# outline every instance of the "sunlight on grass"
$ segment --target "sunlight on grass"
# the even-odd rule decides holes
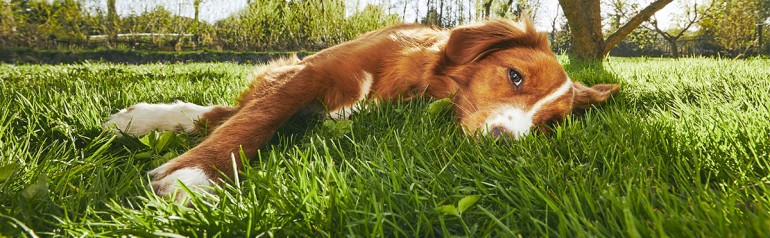
[[[603,69],[567,66],[572,79],[588,83],[615,82],[622,84],[622,90],[605,106],[589,110],[584,117],[570,117],[549,136],[533,135],[521,141],[507,142],[465,137],[442,102],[383,103],[353,115],[352,120],[293,120],[245,168],[237,182],[214,188],[213,194],[195,192],[190,207],[179,207],[147,191],[147,171],[195,145],[203,138],[181,134],[158,133],[144,138],[116,138],[99,126],[109,114],[137,102],[169,102],[180,100],[201,104],[230,104],[247,83],[245,78],[255,67],[228,63],[127,65],[95,64],[44,66],[0,66],[0,235],[14,236],[49,235],[82,236],[260,236],[395,236],[580,236],[703,236],[710,237],[743,236],[761,237],[770,234],[770,203],[768,199],[770,135],[770,60],[611,58]]]

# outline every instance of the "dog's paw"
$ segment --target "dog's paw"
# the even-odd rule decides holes
[[[214,183],[211,177],[206,174],[204,170],[196,166],[180,166],[174,159],[148,172],[152,179],[151,186],[154,193],[160,196],[168,198],[174,198],[177,204],[188,204],[189,193],[183,189],[181,183],[192,191],[203,191],[208,192]]]
[[[127,134],[138,136],[144,135],[154,130],[162,130],[179,132],[184,131],[189,133],[194,132],[196,126],[195,122],[204,114],[212,110],[215,106],[202,106],[191,103],[187,103],[180,101],[170,104],[157,104],[139,103],[118,112],[110,116],[108,121],[101,125],[102,127],[121,131]]]

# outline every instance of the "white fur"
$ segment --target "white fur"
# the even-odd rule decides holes
[[[159,180],[153,181],[151,185],[156,189],[155,193],[160,196],[169,196],[175,193],[175,198],[177,202],[183,202],[190,196],[187,192],[181,188],[180,183],[183,184],[192,190],[198,190],[207,191],[208,187],[213,186],[211,180],[201,169],[193,167],[189,167],[177,170]],[[167,163],[149,172],[151,176],[158,174],[164,174],[169,164]]]
[[[124,132],[131,135],[144,135],[153,130],[162,130],[177,131],[182,130],[189,133],[195,129],[195,121],[199,119],[202,115],[212,110],[215,106],[202,106],[191,103],[179,101],[171,104],[157,104],[139,103],[110,116],[109,120],[102,126],[106,128],[113,128]]]
[[[347,118],[354,112],[360,110],[363,102],[367,97],[371,91],[371,88],[373,84],[373,75],[367,71],[363,71],[364,78],[363,76],[360,82],[360,89],[357,101],[349,105],[346,105],[336,110],[329,113],[331,118],[338,120]]]
[[[509,131],[516,140],[524,136],[528,135],[529,131],[532,126],[532,117],[526,112],[518,108],[510,106],[502,106],[496,110],[487,118],[486,122],[487,128],[483,129],[484,134],[489,133],[495,127],[502,127]]]
[[[568,78],[559,88],[545,97],[539,100],[533,105],[529,111],[509,105],[503,105],[492,111],[485,121],[486,128],[482,129],[482,134],[487,135],[496,127],[502,127],[513,135],[514,139],[519,139],[529,134],[530,129],[533,125],[532,121],[535,114],[547,103],[551,102],[567,93],[572,86],[572,81]]]
[[[556,99],[566,94],[573,85],[571,79],[568,78],[558,89],[545,97],[536,102],[530,110],[529,112],[531,117],[535,115],[537,111],[539,111],[541,107],[547,103],[551,102]]]

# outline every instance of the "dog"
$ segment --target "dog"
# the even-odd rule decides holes
[[[620,89],[618,84],[599,84],[589,88],[570,79],[550,48],[546,34],[537,32],[531,20],[516,21],[497,19],[491,21],[444,30],[416,24],[402,24],[363,34],[356,39],[326,49],[300,60],[295,57],[274,61],[254,74],[249,88],[239,96],[236,106],[202,106],[189,103],[155,104],[139,103],[110,116],[105,125],[131,135],[142,135],[154,130],[167,130],[179,132],[198,133],[207,129],[210,133],[200,144],[183,154],[150,171],[152,189],[156,194],[183,199],[188,196],[179,186],[179,181],[190,188],[205,188],[219,182],[225,176],[233,178],[241,165],[240,149],[248,159],[255,156],[259,148],[272,138],[278,128],[293,115],[325,114],[335,118],[345,118],[365,100],[384,101],[406,101],[418,98],[444,99],[451,98],[454,114],[467,135],[504,137],[516,140],[528,135],[534,129],[548,133],[549,124],[558,123],[574,111],[580,111],[604,102]]]

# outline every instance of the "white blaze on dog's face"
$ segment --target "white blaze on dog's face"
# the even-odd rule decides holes
[[[480,25],[458,28],[453,30],[444,51],[443,66],[442,70],[458,84],[459,89],[453,99],[455,111],[466,133],[499,136],[510,136],[517,139],[527,135],[535,127],[547,133],[548,129],[547,125],[557,123],[574,110],[588,108],[591,104],[602,103],[613,93],[619,89],[618,85],[601,84],[588,88],[570,79],[550,49],[546,35],[536,32],[531,22],[516,23],[505,20],[497,20]]]

